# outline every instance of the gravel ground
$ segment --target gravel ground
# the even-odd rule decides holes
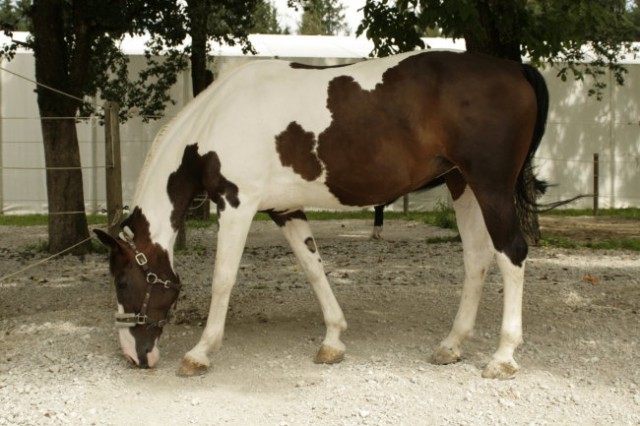
[[[428,361],[431,353],[448,331],[456,312],[462,279],[462,260],[460,243],[428,244],[425,239],[449,234],[445,231],[413,222],[389,221],[382,241],[369,241],[370,221],[333,221],[312,223],[329,277],[350,325],[343,337],[348,353],[341,365],[314,365],[311,360],[325,332],[319,307],[276,225],[260,222],[254,223],[230,306],[224,346],[213,358],[213,369],[204,376],[185,379],[174,375],[180,358],[198,340],[208,309],[215,229],[190,231],[190,250],[177,256],[177,268],[185,285],[173,322],[167,326],[160,342],[162,357],[157,369],[136,370],[121,356],[112,317],[116,299],[108,279],[106,256],[65,257],[44,264],[0,284],[0,425],[96,424],[309,425],[640,425],[640,255],[636,252],[532,248],[527,273],[524,310],[525,342],[515,355],[522,369],[514,381],[482,380],[480,371],[497,345],[501,312],[501,281],[496,269],[489,273],[475,335],[466,345],[463,361],[451,366],[433,366]],[[0,227],[0,276],[43,257],[29,249],[46,238],[46,229]]]

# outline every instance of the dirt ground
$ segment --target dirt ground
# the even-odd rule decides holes
[[[231,302],[223,349],[212,357],[213,369],[203,376],[185,379],[174,375],[181,357],[198,340],[208,309],[212,258],[215,252],[214,229],[189,231],[190,249],[175,259],[184,287],[173,322],[166,327],[160,345],[162,357],[157,369],[136,370],[121,356],[114,326],[115,294],[109,283],[106,256],[66,257],[48,262],[0,283],[0,425],[91,424],[290,425],[640,425],[640,252],[532,248],[527,266],[524,308],[524,343],[515,354],[522,370],[511,382],[481,379],[481,370],[497,346],[501,314],[501,279],[494,269],[488,276],[475,335],[467,342],[462,362],[445,367],[429,364],[430,354],[448,332],[457,308],[462,278],[462,254],[459,242],[428,244],[427,238],[451,235],[446,231],[413,222],[387,221],[382,242],[369,240],[370,221],[330,221],[312,223],[328,275],[350,325],[343,337],[348,352],[343,363],[329,366],[311,363],[325,331],[319,307],[281,234],[273,223],[254,223]],[[45,257],[28,249],[46,238],[46,229],[0,227],[0,276]],[[543,218],[542,228],[576,239],[609,237],[615,233],[640,235],[640,223],[586,218]]]

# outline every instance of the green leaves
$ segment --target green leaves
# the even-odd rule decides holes
[[[584,79],[588,75],[593,82],[591,93],[601,98],[608,70],[612,73],[613,81],[622,85],[626,71],[620,63],[625,55],[637,53],[629,41],[640,38],[640,9],[637,0],[635,9],[627,10],[625,0],[514,0],[509,2],[494,0],[367,0],[364,10],[364,19],[358,30],[358,34],[364,34],[374,42],[373,55],[381,56],[425,46],[420,38],[427,28],[439,28],[444,36],[465,39],[468,50],[519,60],[523,56],[535,63],[548,63],[559,66],[558,76],[564,80],[570,76],[577,79]]]
[[[169,89],[177,80],[179,74],[189,66],[191,46],[185,43],[187,36],[197,31],[203,32],[205,39],[233,45],[240,44],[246,53],[253,52],[248,35],[254,19],[252,12],[262,0],[189,0],[185,2],[173,0],[157,0],[153,2],[142,0],[66,0],[58,3],[63,18],[55,23],[56,27],[61,25],[66,48],[67,57],[59,58],[67,72],[68,87],[77,88],[79,96],[94,96],[97,92],[104,99],[116,101],[121,105],[121,120],[140,114],[145,121],[162,115],[166,106],[175,102],[169,97]],[[23,25],[19,29],[28,29],[31,25],[30,10],[32,1],[22,0],[15,2],[3,0],[0,4],[0,23],[8,31],[15,29],[17,24]],[[146,46],[146,67],[138,74],[130,73],[129,58],[118,48],[126,34],[135,35],[151,34],[150,40]],[[0,47],[0,56],[9,60],[13,57],[18,46],[25,43],[14,41]],[[80,116],[98,113],[91,104],[78,104]],[[90,46],[89,58],[85,58],[86,50],[80,51],[78,46]],[[191,15],[186,12],[189,6],[197,12]],[[81,52],[83,60],[74,60]],[[51,66],[60,67],[60,63]]]

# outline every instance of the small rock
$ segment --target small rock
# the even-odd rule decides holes
[[[363,418],[369,417],[370,413],[369,411],[365,409],[362,409],[358,411],[358,415]]]

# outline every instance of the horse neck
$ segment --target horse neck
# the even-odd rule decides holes
[[[177,216],[180,220],[184,217],[188,203],[182,206],[175,206],[168,195],[167,184],[170,174],[178,167],[178,163],[175,159],[180,158],[179,151],[180,147],[176,146],[165,151],[176,151],[174,152],[164,152],[152,151],[146,160],[137,183],[133,201],[133,205],[141,210],[148,222],[150,239],[153,243],[158,244],[168,251],[173,264],[173,249],[177,234],[177,228],[174,224]]]

